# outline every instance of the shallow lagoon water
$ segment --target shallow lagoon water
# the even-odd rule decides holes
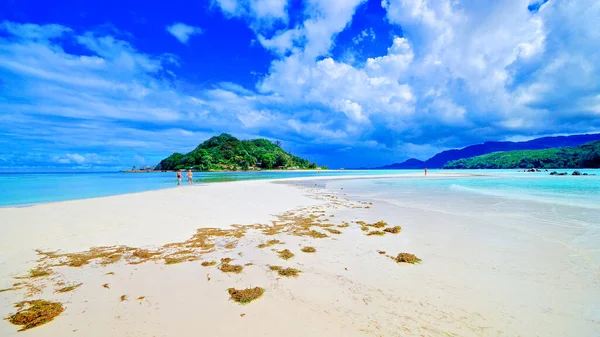
[[[70,173],[0,173],[0,206],[11,206],[99,197],[176,187],[175,172],[139,173],[108,172],[104,173]],[[593,207],[595,203],[600,204],[600,176],[566,176],[560,177],[550,176],[546,173],[526,173],[515,170],[464,170],[460,171],[430,170],[430,173],[442,172],[447,173],[455,172],[492,175],[495,177],[482,179],[475,177],[448,179],[429,177],[425,180],[421,179],[397,180],[388,187],[441,188],[469,191],[481,194],[504,195],[508,197],[525,197],[561,200],[568,203],[588,204]],[[329,171],[308,171],[220,172],[194,172],[194,183],[209,183],[227,181],[265,179],[361,175],[378,176],[389,174],[421,174],[422,170],[333,170]],[[581,170],[592,174],[600,170]],[[187,184],[184,178],[183,184],[184,188]],[[569,172],[573,170],[558,170]]]

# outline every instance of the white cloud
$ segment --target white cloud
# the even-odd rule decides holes
[[[225,16],[230,17],[241,17],[246,18],[250,26],[257,34],[264,29],[270,29],[274,23],[279,22],[287,23],[289,19],[287,11],[288,0],[212,0],[213,6],[218,7]]]
[[[203,31],[201,28],[187,25],[182,23],[175,23],[166,27],[166,30],[181,42],[181,43],[186,44],[192,35],[200,35]]]
[[[372,27],[364,30],[352,39],[353,44],[359,44],[363,42],[365,40],[375,41],[376,37],[376,35]]]
[[[104,157],[99,155],[95,153],[87,153],[83,155],[76,153],[72,154],[68,153],[62,156],[57,156],[53,157],[53,162],[61,164],[76,164],[80,165],[85,164],[107,164],[115,161],[115,157]]]
[[[396,37],[393,41],[393,45],[388,50],[388,54],[380,57],[367,59],[367,62],[365,68],[371,77],[386,77],[391,79],[400,80],[405,73],[411,63],[412,63],[414,56],[412,49],[405,38]]]
[[[33,40],[45,40],[59,37],[66,33],[73,32],[70,28],[55,24],[40,25],[32,24],[20,24],[8,21],[4,21],[0,23],[0,30],[4,30],[13,35],[23,38]]]
[[[600,127],[600,81],[600,64],[595,56],[600,53],[600,31],[595,28],[600,6],[593,0],[548,1],[536,14],[527,10],[528,0],[485,2],[469,0],[383,0],[387,22],[402,27],[402,37],[395,37],[383,54],[370,57],[362,64],[345,61],[344,47],[353,50],[357,41],[367,48],[375,33],[369,29],[360,32],[349,46],[343,46],[336,36],[350,27],[357,8],[366,1],[358,0],[328,1],[309,0],[304,3],[301,21],[288,25],[288,1],[214,0],[213,4],[227,16],[244,19],[256,34],[256,40],[276,57],[266,74],[260,77],[255,89],[227,82],[188,95],[178,91],[175,82],[177,58],[171,55],[151,55],[138,51],[129,43],[113,37],[89,33],[76,34],[67,27],[55,26],[22,25],[4,22],[0,28],[9,35],[0,37],[0,71],[3,76],[1,111],[9,111],[12,116],[0,116],[1,124],[18,125],[24,134],[37,139],[50,139],[41,123],[30,117],[48,115],[73,119],[73,129],[52,125],[52,133],[72,132],[77,140],[87,144],[102,143],[102,137],[129,149],[165,148],[165,144],[155,139],[156,134],[176,142],[179,136],[197,144],[198,137],[211,134],[210,130],[246,130],[275,137],[348,148],[376,145],[379,150],[389,147],[410,152],[429,152],[456,145],[524,134],[547,134],[557,128],[566,133],[597,131]],[[90,50],[88,55],[77,55],[64,51],[57,35]],[[141,121],[164,129],[152,131],[120,127],[108,129],[122,122]],[[0,133],[13,135],[12,131],[0,124]],[[60,153],[87,153],[87,148]],[[25,120],[40,126],[34,130]],[[272,27],[287,27],[276,32]]]

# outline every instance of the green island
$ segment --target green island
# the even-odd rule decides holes
[[[443,169],[502,169],[525,168],[537,168],[548,169],[553,168],[557,169],[564,168],[600,168],[600,141],[596,141],[573,147],[567,147],[553,148],[538,150],[524,150],[497,152],[474,157],[451,161],[444,165]]]
[[[317,164],[284,151],[281,147],[281,141],[272,142],[266,139],[240,140],[227,133],[223,133],[218,136],[214,136],[200,144],[193,150],[187,154],[175,153],[164,159],[153,170],[164,171],[184,169],[192,169],[198,171],[220,171],[227,170],[231,171],[244,170],[279,169],[327,169],[327,167],[318,167]]]

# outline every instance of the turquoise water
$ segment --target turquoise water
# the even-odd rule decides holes
[[[499,200],[524,201],[533,201],[549,205],[576,206],[594,210],[600,209],[600,170],[579,170],[583,173],[596,174],[596,176],[550,176],[547,172],[533,173],[517,172],[513,170],[464,170],[448,172],[477,173],[485,174],[483,176],[461,177],[428,177],[405,179],[388,179],[358,180],[349,185],[339,182],[329,182],[327,186],[351,186],[362,196],[377,198],[408,199],[412,196],[419,196],[421,203],[424,195],[431,200],[431,205],[449,204],[449,200],[455,201],[468,200],[477,204],[477,198],[492,197]]]
[[[478,195],[488,195],[507,198],[518,198],[551,202],[585,205],[591,207],[600,207],[600,176],[550,176],[546,173],[525,173],[514,170],[484,170],[442,171],[430,170],[431,173],[442,172],[483,173],[491,177],[439,178],[431,176],[426,179],[396,179],[392,181],[373,182],[376,189],[384,185],[403,192],[430,190],[434,193],[442,193],[459,192]],[[107,196],[166,188],[176,187],[175,173],[140,173],[130,174],[118,172],[110,173],[0,173],[0,206],[20,205]],[[227,181],[283,178],[341,176],[350,175],[372,175],[422,173],[421,170],[347,170],[343,171],[272,172],[194,172],[195,183],[209,183]],[[580,170],[583,172],[600,174],[599,170]]]
[[[177,183],[174,172],[133,173],[113,172],[71,173],[0,173],[0,206],[28,205],[40,203],[99,197],[175,187]],[[207,183],[227,181],[265,179],[322,176],[333,176],[363,174],[378,175],[395,172],[393,171],[359,171],[348,170],[344,171],[321,171],[289,172],[285,171],[247,172],[194,172],[194,183]],[[184,173],[183,185],[188,185]],[[402,171],[408,173],[415,171]]]

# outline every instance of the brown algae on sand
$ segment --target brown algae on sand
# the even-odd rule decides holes
[[[283,269],[281,268],[278,270],[277,271],[280,276],[289,277],[297,277],[301,271],[297,269],[293,268],[287,268]]]
[[[226,249],[232,249],[236,247],[238,242],[237,241],[233,241],[228,243],[223,247]]]
[[[281,251],[278,251],[279,257],[283,259],[287,260],[293,257],[295,255],[288,250],[289,249],[285,249]]]
[[[223,263],[219,268],[222,272],[229,273],[239,273],[243,270],[243,266],[239,265],[231,265],[227,263]]]
[[[15,307],[19,309],[16,313],[8,317],[7,319],[10,323],[23,327],[18,331],[24,331],[41,325],[51,321],[65,310],[61,303],[42,300],[33,300],[31,301],[23,301],[15,304]]]
[[[49,269],[41,267],[39,267],[29,270],[29,274],[28,277],[31,278],[35,278],[47,276],[53,273],[52,272],[50,269]]]
[[[215,261],[205,261],[200,264],[204,267],[207,267],[216,265],[217,262]]]
[[[302,252],[309,253],[315,253],[316,251],[316,249],[315,248],[310,246],[306,246],[301,249]]]
[[[251,302],[261,297],[264,293],[264,289],[260,287],[256,287],[254,288],[249,288],[241,290],[231,288],[227,289],[231,299],[241,304],[246,304]]]
[[[102,288],[110,289],[109,285],[110,284],[106,283],[102,285],[104,287]]]
[[[264,248],[277,244],[282,244],[284,243],[279,240],[275,239],[271,240],[268,240],[267,242],[259,244],[258,247],[259,248]]]
[[[127,300],[127,295],[121,295],[120,300],[121,302]]]
[[[230,263],[233,259],[231,258],[221,258],[221,263],[226,264]]]
[[[150,252],[149,250],[145,249],[135,249],[131,255],[131,257],[136,258],[139,260],[135,262],[129,262],[132,264],[136,264],[144,262],[150,259],[156,255],[158,255],[161,253],[157,252]]]
[[[394,234],[396,234],[400,233],[402,229],[401,226],[396,226],[392,227],[386,228],[382,231]]]
[[[390,257],[398,263],[408,263],[413,264],[420,263],[422,260],[418,258],[414,255],[409,253],[399,253],[396,258],[392,257]]]
[[[336,229],[329,228],[325,228],[323,229],[333,234],[342,234],[342,232]]]
[[[58,293],[63,293],[72,291],[81,286],[83,283],[73,285],[64,287],[57,290],[55,291]]]
[[[164,258],[165,264],[175,264],[180,263],[186,261],[192,261],[195,259],[197,259],[197,257],[188,255],[183,255],[185,256],[174,256],[166,257]]]
[[[11,287],[11,288],[1,289],[0,288],[0,293],[4,292],[17,290],[21,288]]]
[[[269,269],[273,271],[277,271],[282,269],[282,267],[280,266],[269,266]]]
[[[315,238],[324,238],[328,237],[328,235],[317,231],[315,230],[299,230],[301,231],[297,231],[293,234],[300,236],[307,236]]]
[[[366,234],[368,236],[382,236],[386,234],[382,231],[372,231]]]
[[[377,228],[382,228],[388,226],[387,222],[383,221],[378,221],[376,222],[371,224],[367,224],[367,226],[369,226]]]

